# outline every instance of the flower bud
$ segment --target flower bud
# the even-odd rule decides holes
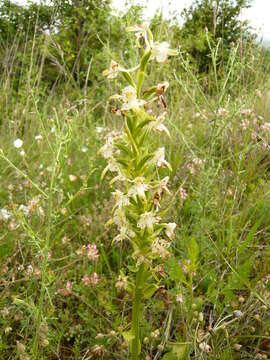
[[[234,350],[239,351],[242,347],[242,345],[237,343],[238,344],[234,344],[233,346]]]
[[[144,344],[148,344],[149,342],[149,338],[148,337],[144,337],[143,342]]]

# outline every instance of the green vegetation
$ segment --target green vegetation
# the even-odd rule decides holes
[[[107,227],[114,205],[110,174],[101,179],[106,164],[100,152],[109,131],[121,131],[121,122],[109,97],[123,87],[125,81],[120,76],[109,82],[101,75],[113,58],[126,68],[130,68],[140,60],[140,51],[134,47],[134,34],[126,33],[126,28],[142,21],[142,8],[132,7],[119,17],[111,13],[109,1],[80,1],[74,2],[55,1],[52,5],[22,7],[5,0],[0,5],[0,179],[1,183],[0,194],[0,359],[11,360],[104,359],[117,360],[130,358],[129,343],[134,339],[130,331],[132,321],[132,294],[126,290],[126,276],[133,271],[135,263],[129,241],[111,243],[119,233],[115,227]],[[184,360],[189,359],[268,359],[270,355],[270,295],[269,198],[270,100],[269,52],[254,42],[246,29],[228,45],[222,32],[214,42],[211,28],[204,34],[206,41],[199,57],[188,51],[188,22],[181,27],[157,14],[150,24],[155,40],[168,42],[173,48],[180,49],[178,56],[171,58],[167,64],[149,64],[142,91],[165,80],[171,85],[160,101],[152,104],[153,113],[167,112],[165,123],[171,135],[154,134],[153,149],[165,146],[168,161],[172,168],[169,174],[168,192],[163,193],[164,221],[178,224],[170,248],[171,256],[165,257],[156,269],[158,287],[147,302],[143,300],[143,313],[140,330],[141,346],[140,359]],[[218,5],[230,6],[228,1],[220,1]],[[161,169],[162,176],[169,171]],[[222,43],[225,49],[220,53]]]

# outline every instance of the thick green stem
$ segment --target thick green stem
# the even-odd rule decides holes
[[[136,337],[132,340],[131,355],[131,359],[133,360],[137,360],[140,352],[140,329],[139,327],[140,323],[141,311],[141,307],[143,296],[143,286],[144,278],[143,274],[145,269],[144,264],[141,264],[136,276],[136,286],[134,292],[133,298],[132,315],[132,334]]]

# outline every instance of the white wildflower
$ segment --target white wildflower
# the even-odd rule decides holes
[[[27,217],[29,216],[30,211],[29,207],[22,204],[21,204],[18,209],[18,212],[23,212],[24,216]]]
[[[147,228],[149,232],[153,233],[153,225],[158,223],[160,219],[152,212],[148,212],[141,214],[141,215],[137,225],[139,228],[143,229]]]
[[[101,155],[106,159],[113,157],[113,155],[114,149],[113,144],[106,143],[100,150]]]
[[[13,216],[11,212],[4,208],[0,209],[0,220],[2,220],[6,222]]]
[[[96,128],[97,133],[102,133],[104,130],[104,128],[99,126],[97,127]]]
[[[162,148],[158,148],[155,153],[153,160],[155,164],[159,167],[169,167],[167,168],[171,169],[171,167],[169,163],[165,160],[165,149],[163,146]]]
[[[169,84],[166,80],[165,82],[163,82],[157,85],[156,91],[157,95],[161,96],[161,95],[165,94],[165,93],[167,90],[169,86]]]
[[[175,56],[179,53],[178,52],[177,50],[170,49],[170,47],[169,43],[165,42],[160,42],[162,43],[155,42],[152,47],[152,59],[156,59],[156,61],[160,63],[164,63],[167,62],[169,56]]]
[[[114,143],[115,139],[119,137],[119,135],[117,132],[113,131],[106,135],[106,140],[105,144],[100,150],[101,155],[106,159],[113,158],[114,152]]]
[[[169,256],[170,254],[168,250],[170,243],[167,241],[159,238],[155,240],[152,246],[152,253],[159,256],[163,259]]]
[[[145,103],[146,105],[146,101],[141,99],[137,99],[136,90],[133,86],[126,86],[122,91],[122,95],[118,95],[118,94],[111,97],[111,99],[117,99],[122,100],[124,104],[121,109],[122,111],[126,111],[138,109],[139,107],[144,105]]]
[[[127,27],[126,31],[129,32],[134,32],[136,36],[137,40],[141,39],[139,38],[144,38],[146,42],[148,41],[148,37],[149,31],[148,33],[149,27],[149,23],[147,22],[145,22],[140,25],[135,24],[135,25]]]
[[[132,197],[136,200],[136,196],[137,196],[141,199],[146,200],[146,194],[145,194],[150,188],[150,186],[149,185],[145,183],[145,178],[143,177],[138,177],[133,180],[134,184],[129,190],[128,195]]]
[[[166,224],[165,228],[165,232],[169,239],[172,240],[174,236],[174,231],[177,226],[177,224],[175,223],[169,223],[167,224]]]
[[[120,289],[124,289],[124,291],[127,287],[127,277],[123,275],[119,275],[118,280],[115,285],[116,288],[120,290]]]
[[[179,292],[176,296],[176,301],[179,303],[183,303],[184,302],[183,295],[180,293]]]
[[[127,225],[127,219],[126,219],[124,211],[120,208],[117,208],[111,221],[113,223],[116,225],[121,232],[121,228],[125,228]]]
[[[18,138],[18,139],[15,140],[13,144],[14,146],[14,147],[18,149],[22,147],[23,143],[23,141],[22,140]]]
[[[113,240],[113,242],[121,242],[126,239],[130,239],[135,237],[135,233],[126,225],[125,225],[120,228],[120,232]]]
[[[71,182],[75,182],[77,180],[77,176],[72,174],[69,175],[69,179]]]
[[[156,188],[159,195],[161,195],[165,190],[169,195],[170,193],[170,192],[167,186],[169,181],[169,177],[167,176],[165,177],[159,181],[155,187]]]
[[[120,208],[126,206],[130,204],[130,202],[128,196],[124,194],[119,190],[117,190],[111,194],[114,196],[116,204],[115,206]]]
[[[35,140],[39,143],[43,138],[42,135],[39,134],[35,136]]]
[[[113,79],[116,78],[121,68],[120,67],[119,63],[113,60],[112,60],[110,64],[110,65],[109,69],[104,70],[102,74],[109,79]]]
[[[170,134],[167,128],[163,123],[165,119],[166,113],[165,111],[164,113],[156,118],[156,120],[151,122],[148,127],[151,129],[155,130],[159,132],[165,132],[169,137],[170,135]]]

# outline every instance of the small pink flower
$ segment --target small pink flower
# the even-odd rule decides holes
[[[95,244],[88,244],[87,248],[87,252],[88,258],[92,261],[96,261],[98,259],[99,255],[98,249],[97,248]]]
[[[262,145],[263,149],[267,150],[266,149],[268,148],[268,144],[265,142],[263,142]]]
[[[191,174],[195,174],[196,172],[196,170],[193,163],[188,163],[187,166],[188,171],[189,170]]]
[[[187,197],[188,196],[187,193],[184,188],[181,187],[180,190],[180,198],[183,200],[185,200]]]
[[[85,274],[82,279],[82,281],[84,284],[85,285],[89,285],[90,284],[90,280],[88,275],[86,274]]]
[[[66,286],[67,291],[70,293],[72,292],[72,282],[71,281],[67,281]]]
[[[93,273],[92,273],[89,280],[90,280],[90,284],[95,285],[97,285],[100,279],[99,278],[98,274],[95,272]]]
[[[251,134],[251,138],[254,140],[258,139],[257,138],[257,135],[255,131],[254,130]]]
[[[245,130],[249,127],[249,120],[248,119],[244,119],[243,121],[242,119],[241,125],[240,125],[244,131]]]

